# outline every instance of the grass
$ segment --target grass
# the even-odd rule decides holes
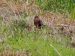
[[[74,52],[75,52],[75,49],[71,48],[62,47],[62,45],[61,44],[56,43],[56,41],[52,40],[50,41],[50,39],[49,40],[45,40],[44,37],[40,36],[36,34],[36,37],[35,37],[35,33],[32,32],[32,33],[25,34],[25,36],[22,37],[20,37],[20,35],[15,37],[11,37],[6,40],[6,42],[4,43],[6,46],[9,45],[13,50],[17,51],[17,50],[19,51],[19,50],[28,50],[32,54],[32,56],[75,56],[75,53]],[[36,38],[36,39],[35,39]]]
[[[23,51],[24,50],[24,51],[29,51],[29,53],[31,53],[32,56],[75,56],[75,53],[74,52],[75,52],[75,49],[74,48],[66,47],[66,44],[64,45],[62,44],[63,42],[58,42],[56,40],[55,41],[53,37],[49,36],[49,34],[46,33],[50,30],[47,30],[47,28],[44,28],[38,31],[32,31],[32,32],[29,32],[26,30],[25,29],[23,31],[21,31],[21,28],[19,28],[17,27],[18,30],[15,30],[15,34],[13,34],[11,33],[13,31],[10,29],[11,28],[6,26],[6,27],[2,26],[0,30],[1,30],[0,32],[6,37],[6,40],[3,43],[0,43],[0,52],[4,51],[5,48],[8,48],[8,49],[13,49],[14,52],[16,52],[16,51]],[[64,42],[66,43],[64,39]],[[12,31],[10,32],[10,30]],[[10,34],[8,34],[10,32]],[[5,29],[7,29],[5,30]],[[19,26],[20,27],[20,26]],[[22,27],[22,26],[21,26]]]
[[[75,48],[72,48],[70,45],[70,41],[69,37],[63,36],[63,39],[60,35],[60,39],[61,37],[62,39],[63,40],[59,41],[57,36],[55,35],[50,35],[49,32],[50,34],[50,29],[49,29],[45,27],[43,29],[36,31],[27,31],[27,27],[28,27],[25,22],[26,21],[21,20],[17,21],[16,20],[9,23],[11,24],[6,25],[8,24],[4,24],[6,23],[4,22],[2,17],[0,17],[0,38],[4,37],[2,38],[5,39],[1,42],[0,43],[0,53],[4,52],[6,50],[7,53],[8,50],[7,49],[11,49],[15,52],[20,51],[26,51],[30,53],[31,55],[29,56],[75,56]],[[75,15],[75,9],[74,11],[75,7],[74,9],[75,1],[73,0],[36,0],[35,2],[44,10],[52,11],[54,12],[67,13],[67,12],[74,18],[75,18],[74,13]],[[26,14],[22,15],[24,18],[29,15],[24,15]],[[15,2],[19,3],[19,0],[15,0],[16,1]],[[8,56],[6,55],[4,54],[4,56]],[[15,1],[13,0],[11,0],[13,1]],[[13,54],[12,56],[14,56]]]
[[[73,0],[65,0],[67,1],[63,0],[36,0],[36,4],[38,4],[43,10],[52,11],[50,12],[54,11],[52,12],[58,12],[63,14],[64,12],[64,14],[68,13],[69,14],[71,18],[75,19],[75,15],[74,17],[75,11],[74,13],[75,9],[75,1]]]

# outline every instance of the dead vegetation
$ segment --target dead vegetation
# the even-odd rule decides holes
[[[8,50],[4,50],[4,51],[0,53],[0,56],[31,56],[31,54],[28,50],[26,51],[18,51]]]

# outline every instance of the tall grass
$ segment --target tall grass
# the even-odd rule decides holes
[[[24,15],[26,14],[22,15],[23,18],[24,16],[24,19],[22,18],[16,20],[15,18],[15,21],[11,21],[9,25],[8,23],[8,25],[4,22],[2,17],[0,17],[0,40],[2,36],[4,37],[3,42],[0,42],[0,54],[5,50],[6,50],[6,54],[11,53],[9,52],[7,53],[7,49],[13,49],[14,52],[19,51],[28,51],[28,53],[32,54],[29,56],[75,56],[75,49],[73,48],[69,48],[71,47],[66,45],[68,45],[70,40],[68,40],[68,37],[63,36],[62,40],[60,41],[58,41],[57,37],[54,35],[50,35],[50,30],[52,30],[45,27],[40,30],[36,31],[27,31],[28,24],[27,26],[26,23],[24,20],[28,15]],[[70,13],[74,15],[73,12],[74,14],[73,9],[74,11],[73,7],[70,7],[72,5],[75,3],[71,3],[73,0],[36,0],[36,3],[44,9],[42,10],[47,10],[55,12],[66,13],[66,12]],[[17,2],[19,3],[19,0],[11,0]],[[7,56],[9,55],[5,55],[5,52],[3,56]],[[71,5],[67,5],[68,4],[67,2],[69,2],[69,4],[71,4]],[[13,56],[15,55],[10,55]],[[70,8],[70,10],[68,9]],[[0,56],[2,56],[1,54]],[[17,56],[16,54],[15,56]],[[60,37],[61,39],[61,36]]]
[[[36,0],[36,3],[41,7],[42,7],[43,10],[46,10],[56,12],[65,13],[63,14],[68,13],[69,13],[72,18],[75,18],[75,14],[74,16],[75,12],[74,13],[75,9],[75,1],[73,0]]]
[[[64,39],[64,40],[60,42],[56,42],[58,41],[54,39],[56,38],[49,35],[51,34],[48,34],[49,30],[49,29],[46,28],[46,27],[38,31],[33,31],[31,32],[27,31],[26,26],[27,25],[24,25],[25,22],[21,20],[15,22],[14,21],[10,22],[12,23],[8,25],[12,27],[5,26],[7,25],[3,23],[5,22],[1,21],[0,24],[1,22],[0,28],[1,26],[0,30],[0,34],[1,34],[5,37],[5,41],[2,43],[0,43],[1,47],[0,45],[0,53],[1,53],[6,49],[7,52],[9,48],[10,49],[13,49],[14,52],[19,51],[29,51],[27,52],[31,54],[31,56],[75,56],[75,55],[74,51],[75,53],[75,49],[68,47],[66,49],[67,44],[66,46],[67,42],[66,41],[64,41],[68,39]],[[3,54],[6,56],[5,53]],[[21,55],[21,54],[22,53],[18,54]],[[8,54],[10,53],[9,51]]]

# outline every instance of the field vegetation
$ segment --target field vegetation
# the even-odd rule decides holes
[[[0,56],[75,56],[75,19],[74,21],[75,17],[75,1],[73,0],[3,0],[1,1],[0,2]],[[33,22],[34,22],[34,16],[36,16],[37,14],[43,23],[43,25],[41,29],[35,28],[35,26]],[[64,29],[64,30],[61,29],[65,28]]]

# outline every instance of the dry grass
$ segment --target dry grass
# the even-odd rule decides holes
[[[28,51],[18,51],[8,50],[4,50],[4,51],[0,53],[0,56],[31,56],[31,53]]]

